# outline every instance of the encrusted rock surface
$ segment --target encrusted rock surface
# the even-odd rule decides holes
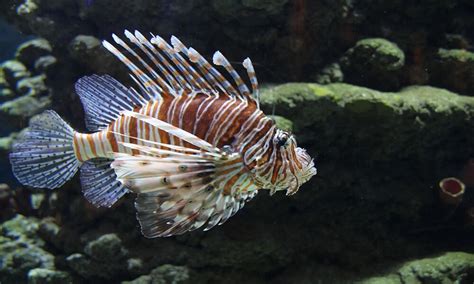
[[[355,46],[347,51],[340,60],[341,67],[345,76],[344,78],[346,82],[371,87],[382,90],[396,90],[400,87],[399,76],[399,71],[404,67],[405,61],[405,54],[397,45],[384,39],[378,38],[369,38],[358,41]]]
[[[93,210],[81,196],[77,184],[64,188],[57,201],[63,217],[59,225],[52,219],[37,224],[32,234],[37,239],[38,247],[42,250],[45,243],[52,247],[59,270],[77,276],[80,281],[131,281],[135,283],[162,283],[157,281],[185,281],[217,283],[231,278],[233,283],[244,281],[262,282],[266,274],[277,283],[313,279],[325,279],[329,281],[349,281],[355,278],[367,278],[388,267],[397,265],[406,259],[442,252],[446,249],[460,249],[472,236],[473,232],[464,222],[463,215],[457,214],[446,220],[443,214],[450,214],[439,206],[434,186],[440,177],[448,173],[457,173],[463,165],[466,151],[472,151],[474,139],[467,131],[473,127],[474,99],[431,87],[411,87],[396,93],[384,93],[369,89],[345,84],[318,85],[300,83],[264,88],[262,92],[262,106],[269,113],[275,108],[277,123],[292,128],[300,143],[316,158],[319,174],[308,184],[303,186],[298,194],[290,198],[280,195],[269,197],[263,192],[226,224],[207,232],[196,231],[176,238],[148,240],[141,236],[134,216],[133,197],[128,195],[122,203],[108,210]],[[175,276],[163,276],[163,270],[153,270],[168,263],[181,267]],[[24,274],[33,268],[56,269],[41,263],[35,263],[22,270]],[[456,239],[445,239],[453,230],[458,233]],[[473,205],[468,198],[460,208]],[[19,275],[16,269],[7,275]],[[433,236],[430,230],[436,230],[438,236]]]
[[[159,0],[127,1],[103,0],[79,1],[0,0],[0,14],[22,31],[40,37],[18,46],[16,55],[0,65],[0,148],[2,177],[8,184],[0,188],[1,219],[6,221],[0,227],[0,282],[31,283],[224,283],[349,283],[358,279],[370,283],[447,283],[451,281],[473,281],[472,254],[448,251],[471,251],[474,229],[464,213],[474,205],[474,191],[468,187],[463,202],[456,208],[442,207],[435,188],[440,178],[458,175],[467,159],[474,154],[474,122],[472,42],[474,38],[473,4],[467,0],[443,1],[402,1],[346,0],[326,1],[212,0],[175,1]],[[130,194],[111,209],[95,209],[82,197],[78,177],[55,192],[32,192],[15,184],[11,176],[3,176],[10,168],[6,155],[12,140],[32,116],[46,108],[54,108],[76,129],[84,131],[83,114],[73,83],[83,75],[109,73],[129,85],[126,69],[101,46],[102,39],[113,41],[111,33],[122,35],[124,29],[152,32],[168,39],[172,33],[210,59],[214,50],[221,50],[242,75],[245,71],[237,62],[248,56],[252,58],[260,82],[315,81],[322,84],[300,83],[261,88],[262,106],[267,114],[272,114],[278,126],[292,131],[301,145],[309,150],[318,167],[318,174],[294,196],[260,194],[224,225],[207,232],[197,231],[178,237],[149,240],[140,235]],[[425,86],[410,86],[416,84],[430,84],[447,90]]]
[[[39,224],[38,220],[34,218],[28,218],[18,215],[16,217],[1,224],[0,229],[0,281],[7,283],[17,283],[26,282],[28,272],[35,268],[54,269],[54,256],[45,250],[45,243],[36,235]]]
[[[378,284],[387,283],[394,284],[411,283],[416,284],[431,283],[435,284],[450,283],[471,283],[474,279],[473,270],[474,272],[474,255],[461,252],[449,252],[433,257],[418,260],[410,261],[402,265],[393,272],[384,276],[373,277],[359,282],[361,284]]]

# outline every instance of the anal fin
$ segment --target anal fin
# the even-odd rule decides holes
[[[124,195],[129,191],[117,178],[114,169],[110,167],[112,160],[99,158],[87,161],[81,166],[81,182],[84,195],[88,201],[98,207],[110,207],[114,204]]]

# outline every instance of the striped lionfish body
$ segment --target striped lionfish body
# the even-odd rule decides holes
[[[261,189],[269,189],[271,193],[285,189],[288,195],[296,193],[300,186],[317,173],[313,162],[305,150],[297,147],[293,136],[276,128],[273,121],[260,110],[258,98],[258,84],[251,61],[247,58],[243,63],[251,82],[252,93],[221,52],[214,53],[212,65],[194,49],[186,47],[175,37],[171,37],[171,45],[158,36],[153,36],[150,41],[139,32],[124,32],[133,47],[113,34],[116,46],[104,40],[103,45],[129,68],[131,77],[140,89],[129,88],[107,75],[82,77],[76,84],[76,91],[84,105],[87,127],[94,133],[86,134],[76,132],[53,111],[47,111],[31,120],[29,129],[14,145],[10,158],[15,176],[25,185],[46,188],[59,188],[80,169],[83,192],[86,198],[96,206],[112,206],[125,194],[131,191],[137,194],[135,205],[142,232],[147,237],[169,236],[180,234],[202,227],[206,230],[223,223],[236,212]],[[222,66],[233,80],[231,84],[214,66]]]

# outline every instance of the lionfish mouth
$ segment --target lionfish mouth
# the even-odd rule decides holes
[[[292,174],[293,176],[292,180],[290,181],[290,185],[287,189],[286,194],[287,196],[295,194],[299,189],[300,186],[306,182],[312,177],[317,174],[317,170],[314,164],[314,160],[309,156],[305,150],[301,148],[297,148],[296,151],[299,159],[303,167],[299,175]]]

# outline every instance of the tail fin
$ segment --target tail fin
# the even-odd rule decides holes
[[[48,110],[39,115],[32,118],[29,127],[14,144],[10,156],[10,161],[12,165],[12,169],[15,176],[22,184],[40,188],[47,188],[51,189],[59,187],[74,176],[81,164],[75,157],[73,145],[73,140],[74,130],[54,111]]]

